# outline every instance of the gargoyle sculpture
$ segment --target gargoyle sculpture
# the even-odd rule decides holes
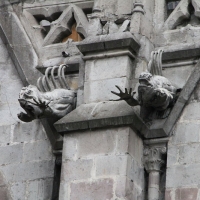
[[[75,108],[76,104],[76,91],[70,90],[65,79],[64,71],[67,66],[62,64],[60,67],[56,66],[52,68],[48,68],[45,72],[45,76],[38,79],[37,87],[30,84],[28,87],[23,87],[19,95],[19,102],[21,106],[27,113],[22,112],[17,115],[19,119],[25,122],[29,122],[35,119],[47,118],[51,118],[55,121],[61,118],[70,112]],[[55,77],[55,70],[59,71],[57,77]],[[59,87],[56,83],[58,79]],[[50,77],[49,75],[50,72]]]
[[[130,106],[134,106],[141,105],[140,114],[145,122],[149,122],[155,119],[162,119],[166,118],[169,114],[172,108],[175,103],[179,93],[180,93],[180,89],[176,89],[171,83],[168,79],[162,76],[162,49],[156,52],[152,52],[150,61],[148,65],[148,72],[144,72],[140,74],[139,79],[138,94],[135,96],[136,92],[132,92],[132,88],[128,91],[126,87],[124,92],[117,86],[119,93],[113,91],[111,92],[121,98],[117,100],[125,100]]]

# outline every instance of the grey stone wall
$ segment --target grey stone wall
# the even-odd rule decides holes
[[[6,48],[0,39],[0,58],[1,56],[0,65],[0,114],[1,118],[0,123],[0,150],[1,154],[0,159],[0,200],[6,200],[10,199],[15,200],[46,200],[51,199],[54,169],[54,158],[51,151],[51,147],[43,128],[38,120],[28,124],[20,122],[17,117],[17,114],[21,109],[17,99],[20,91],[23,86],[21,81],[9,56]]]
[[[97,200],[112,199],[120,200],[131,199],[143,199],[144,191],[144,169],[142,165],[143,145],[142,140],[128,127],[121,128],[114,128],[105,130],[105,129],[93,131],[78,132],[71,134],[67,134],[64,136],[63,159],[61,180],[60,195],[59,200],[64,200],[68,199],[73,200],[93,199]]]
[[[199,109],[200,105],[199,100],[199,84],[195,90],[190,102],[185,108],[181,117],[176,126],[174,130],[174,134],[171,138],[168,147],[167,169],[166,186],[166,200],[186,200],[190,199],[195,200],[200,198],[200,192],[199,188],[200,180],[200,160],[199,156],[200,142],[200,120]]]

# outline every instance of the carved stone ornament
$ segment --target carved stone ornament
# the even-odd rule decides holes
[[[196,18],[200,18],[200,1],[198,0],[181,0],[181,1],[170,15],[166,21],[164,25],[165,29],[170,29],[168,30],[175,29],[184,22],[187,22],[187,24],[196,24],[196,21],[199,21],[194,19]],[[195,12],[191,11],[191,6],[193,7],[194,11]],[[199,23],[198,24],[199,26]]]
[[[148,72],[142,72],[139,77],[139,83],[138,90],[136,96],[136,92],[132,92],[132,88],[128,91],[126,87],[124,92],[117,86],[119,93],[113,91],[111,92],[121,98],[117,100],[125,100],[130,106],[134,106],[141,105],[140,114],[145,122],[153,121],[151,120],[156,119],[163,119],[167,117],[176,101],[180,90],[175,88],[168,79],[162,76],[162,50],[151,53],[151,59],[148,65]]]
[[[145,170],[146,168],[147,172],[154,171],[160,171],[161,168],[164,163],[165,165],[165,159],[163,159],[163,157],[167,152],[167,151],[166,147],[157,147],[153,146],[151,147],[146,147],[144,150],[144,162]]]
[[[55,121],[61,118],[70,112],[75,108],[76,104],[76,91],[70,90],[68,85],[65,79],[64,71],[67,66],[65,64],[60,66],[56,66],[52,68],[47,68],[45,74],[44,78],[39,78],[37,86],[30,85],[27,87],[23,87],[19,95],[19,102],[21,106],[27,113],[21,112],[18,116],[19,119],[25,122],[29,122],[35,119],[47,118],[51,118]],[[55,75],[56,70],[58,75],[56,77]]]

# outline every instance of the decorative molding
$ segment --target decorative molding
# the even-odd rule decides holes
[[[164,156],[167,152],[167,151],[166,147],[159,147],[153,146],[149,146],[144,149],[144,165],[147,172],[150,173],[152,171],[160,171],[161,167],[165,164],[165,160],[163,158],[163,154]]]

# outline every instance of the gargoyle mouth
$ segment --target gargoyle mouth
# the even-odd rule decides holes
[[[33,118],[35,117],[34,110],[34,109],[30,104],[29,102],[23,99],[18,99],[19,102],[22,108],[26,111],[27,115]]]

